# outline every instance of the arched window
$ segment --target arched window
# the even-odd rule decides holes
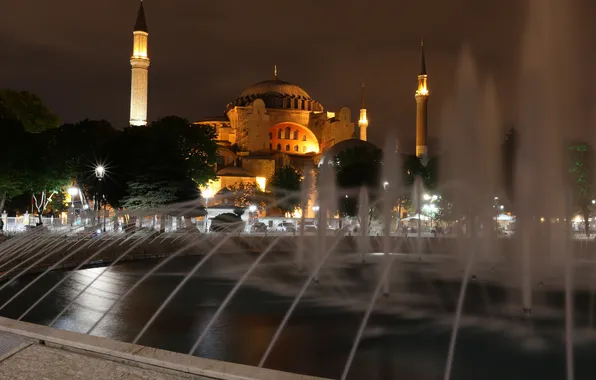
[[[307,137],[306,134],[304,134],[302,140],[303,141],[307,141]]]
[[[286,127],[285,132],[285,139],[290,139],[291,137],[291,129],[288,127]]]
[[[276,147],[278,151],[281,151],[281,144],[277,144],[277,147]]]
[[[297,152],[299,152],[299,146],[297,145],[294,146],[294,151]]]
[[[298,140],[299,138],[299,134],[298,130],[295,130],[294,133],[294,140]]]
[[[274,137],[272,137],[272,134],[273,133],[269,132],[269,138],[270,140]]]
[[[282,138],[282,129],[279,129],[278,131],[277,138],[280,139]]]
[[[302,152],[305,153],[307,148],[306,148],[305,144],[303,147],[302,145]]]
[[[288,143],[285,147],[286,152],[287,151],[290,151],[290,146]]]

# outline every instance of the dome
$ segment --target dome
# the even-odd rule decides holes
[[[321,104],[311,98],[307,92],[299,86],[294,84],[277,79],[261,81],[253,85],[244,90],[239,97],[227,105],[228,110],[237,106],[247,106],[257,99],[261,99],[265,104],[265,108],[282,109],[287,109],[322,112],[323,108]]]
[[[311,99],[308,93],[300,87],[291,83],[279,80],[267,80],[255,84],[243,91],[240,97],[247,97],[253,95],[257,95],[270,93],[274,93],[286,96],[303,98],[304,99]]]

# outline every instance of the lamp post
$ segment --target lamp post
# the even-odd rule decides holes
[[[209,198],[213,196],[213,192],[210,187],[207,187],[203,193],[203,197],[205,198],[205,209],[207,214],[205,217],[205,233],[209,233],[208,224],[209,220],[208,203]]]
[[[71,221],[70,225],[72,226],[74,224],[75,218],[75,212],[74,197],[79,193],[79,189],[74,186],[73,186],[68,189],[68,192],[71,197],[71,210],[72,215],[71,217]]]
[[[101,201],[103,196],[102,191],[102,181],[104,177],[105,173],[105,167],[101,165],[97,165],[95,169],[95,175],[99,182],[98,188],[97,203],[96,201],[97,205],[98,225],[99,223],[101,228],[100,210],[101,212]],[[104,216],[103,227],[103,232],[106,232],[105,223],[105,218]]]

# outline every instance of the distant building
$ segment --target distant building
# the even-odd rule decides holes
[[[219,183],[213,183],[213,190],[224,187],[234,180],[233,176],[245,180],[249,175],[261,188],[266,189],[266,182],[274,173],[277,168],[289,165],[300,168],[313,163],[327,149],[340,142],[354,138],[356,124],[352,121],[350,108],[343,107],[336,112],[329,112],[303,89],[299,86],[279,79],[275,67],[273,79],[260,82],[248,87],[237,98],[227,105],[223,116],[201,120],[195,124],[215,127],[220,147],[218,157],[218,171]],[[241,177],[237,168],[230,174],[230,166],[243,169]]]
[[[276,66],[272,79],[259,82],[247,88],[235,99],[227,105],[222,115],[201,120],[193,124],[200,126],[210,126],[215,128],[219,145],[217,163],[218,180],[209,185],[215,195],[221,190],[240,182],[257,184],[262,190],[267,190],[267,182],[278,168],[290,165],[300,169],[318,163],[326,151],[333,152],[356,145],[371,146],[367,141],[369,122],[364,96],[364,83],[362,87],[360,112],[357,124],[352,120],[352,112],[347,106],[331,112],[299,86],[279,79]],[[150,63],[148,52],[148,31],[144,7],[141,0],[133,33],[133,53],[130,59],[132,69],[130,115],[130,124],[134,126],[147,125],[148,70]],[[416,156],[423,158],[428,155],[427,136],[427,103],[429,95],[423,42],[421,48],[421,68],[418,78],[418,86],[415,97],[417,105],[416,128]]]

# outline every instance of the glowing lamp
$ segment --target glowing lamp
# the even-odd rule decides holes
[[[212,197],[213,195],[213,190],[212,192],[211,188],[206,188],[203,193],[203,197],[207,199]]]
[[[105,167],[102,165],[97,165],[95,169],[95,174],[97,178],[101,179],[104,177],[105,173]]]

